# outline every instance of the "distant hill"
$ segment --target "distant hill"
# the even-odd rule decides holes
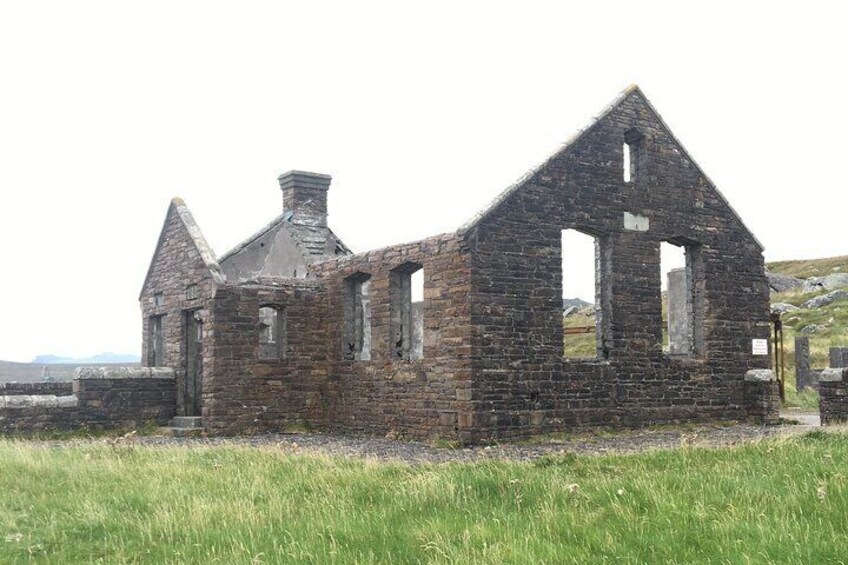
[[[132,354],[119,354],[108,352],[85,358],[74,358],[60,357],[53,355],[40,355],[35,357],[32,362],[34,364],[44,365],[63,364],[102,364],[125,363],[140,363],[140,356]]]
[[[830,258],[799,260],[780,261],[767,263],[767,267],[771,272],[802,279],[815,276],[822,276],[834,273],[848,273],[848,256],[839,256]]]

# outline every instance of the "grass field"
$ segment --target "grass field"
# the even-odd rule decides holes
[[[0,563],[572,563],[626,562],[631,563],[762,563],[767,562],[844,563],[848,556],[848,435],[815,432],[809,435],[716,450],[686,448],[626,456],[551,456],[532,463],[489,462],[418,466],[293,454],[282,449],[230,447],[161,448],[96,444],[57,448],[0,440]]]

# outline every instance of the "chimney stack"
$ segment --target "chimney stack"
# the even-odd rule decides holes
[[[323,174],[300,171],[289,171],[277,177],[283,194],[283,211],[292,213],[291,221],[297,224],[323,227],[327,227],[327,194],[331,180],[331,176]]]

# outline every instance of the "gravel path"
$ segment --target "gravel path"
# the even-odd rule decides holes
[[[817,419],[805,415],[789,414],[798,424],[763,427],[745,424],[684,426],[593,434],[588,432],[569,436],[562,439],[551,439],[543,443],[510,443],[454,449],[433,447],[425,443],[409,441],[398,441],[375,437],[355,437],[315,433],[279,434],[229,438],[212,437],[179,438],[159,436],[134,437],[131,441],[136,445],[157,446],[228,446],[271,447],[295,453],[316,453],[355,458],[401,461],[414,464],[492,460],[530,461],[548,454],[574,453],[579,454],[635,453],[649,450],[687,446],[713,447],[735,445],[760,440],[764,438],[802,433],[817,428]],[[78,441],[45,441],[48,446],[59,448],[82,443]],[[83,443],[124,441],[111,439],[83,440]]]

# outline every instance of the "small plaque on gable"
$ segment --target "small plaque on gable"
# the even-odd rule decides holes
[[[646,232],[649,230],[649,218],[642,216],[624,212],[624,229],[629,231]]]
[[[768,355],[768,339],[752,339],[752,355],[759,355],[763,356]]]

